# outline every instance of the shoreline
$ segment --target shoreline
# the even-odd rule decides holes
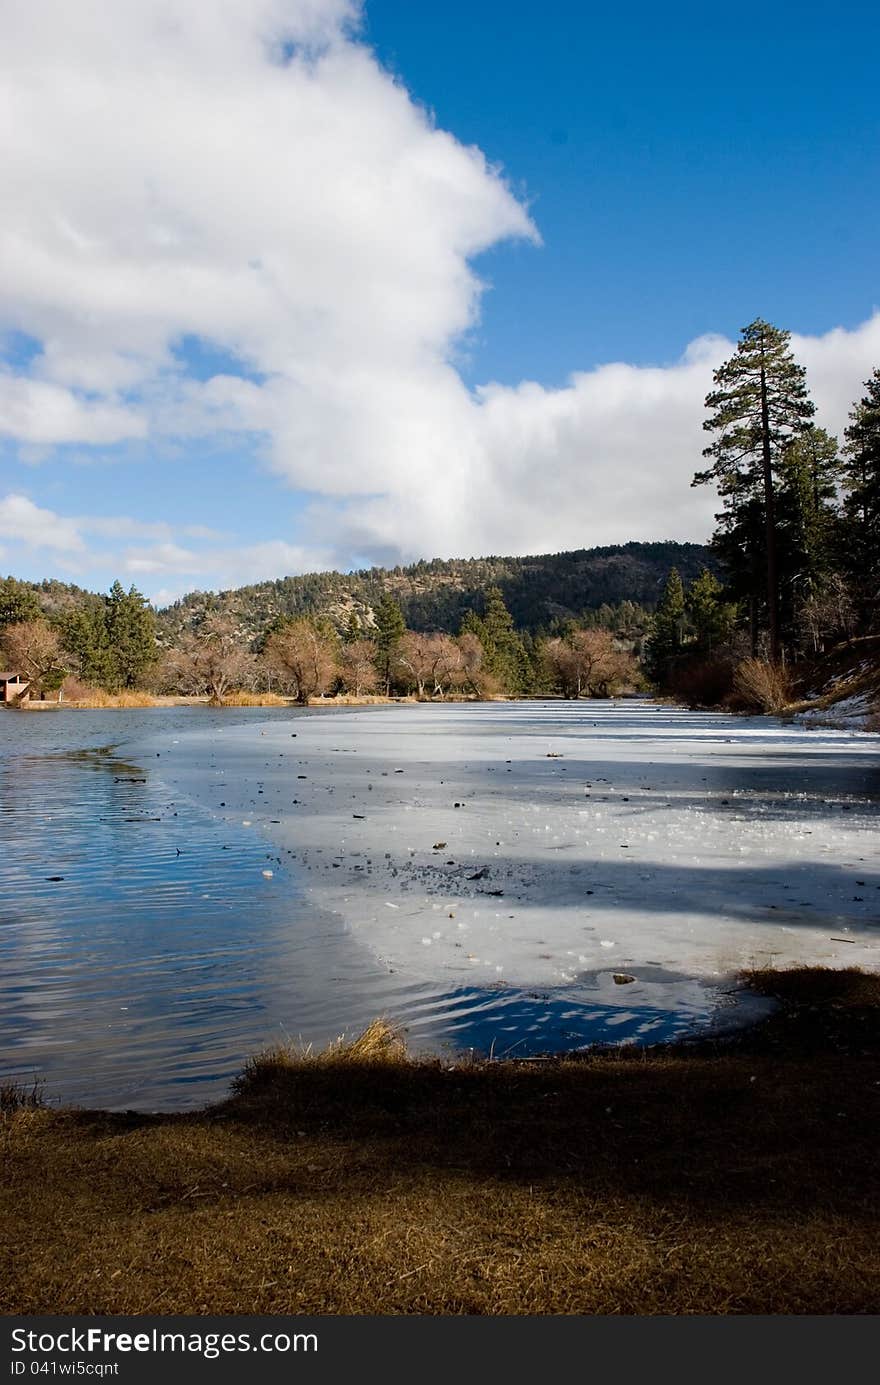
[[[733,1037],[642,1050],[602,1050],[543,1061],[413,1062],[380,1026],[359,1045],[312,1057],[268,1056],[249,1064],[228,1100],[197,1112],[168,1115],[20,1106],[0,1116],[6,1238],[11,1252],[0,1298],[4,1313],[169,1314],[860,1314],[877,1312],[876,1246],[880,1175],[876,1158],[878,1120],[869,1095],[880,1080],[880,977],[856,971],[811,969],[751,974],[747,984],[778,1001],[774,1015]]]
[[[385,696],[376,695],[325,697],[313,697],[302,703],[290,697],[252,695],[243,700],[231,699],[218,704],[206,696],[150,695],[142,700],[114,700],[111,694],[106,701],[81,700],[51,701],[32,700],[17,706],[2,704],[2,710],[21,712],[104,711],[197,707],[208,707],[218,710],[312,709],[345,710],[378,706],[454,706],[463,705],[482,706],[503,703],[526,705],[554,702],[564,705],[601,705],[624,702],[642,695],[628,694],[610,698],[589,698],[567,699],[551,693],[526,697],[500,696],[482,699],[452,696],[442,699],[422,699],[413,695]],[[723,706],[707,705],[695,706],[660,694],[644,696],[656,705],[684,711],[696,711],[766,722],[780,721],[815,730],[836,730],[880,737],[880,712],[876,705],[861,701],[855,707],[850,699],[842,700],[839,712],[834,702],[824,707],[819,699],[812,703],[794,702],[779,712],[735,711]]]

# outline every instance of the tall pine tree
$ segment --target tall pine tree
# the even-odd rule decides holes
[[[790,335],[758,318],[743,329],[735,354],[714,372],[715,389],[707,395],[705,403],[710,415],[702,426],[717,435],[703,455],[714,460],[710,468],[695,475],[693,485],[715,482],[724,506],[713,542],[730,571],[733,589],[749,602],[753,646],[757,646],[758,627],[766,626],[770,659],[775,662],[781,655],[783,633],[780,621],[780,570],[776,513],[785,453],[793,441],[809,427],[815,408],[807,394],[804,368],[796,363],[789,347]]]
[[[5,626],[23,622],[41,620],[42,612],[36,593],[27,583],[9,576],[0,582],[0,629]]]
[[[521,695],[528,691],[533,677],[531,661],[505,602],[501,588],[491,585],[483,595],[484,611],[482,617],[472,610],[466,614],[461,627],[462,633],[472,633],[480,640],[483,650],[483,667],[508,694]]]
[[[389,593],[384,593],[375,609],[375,627],[374,636],[377,649],[376,668],[386,696],[389,696],[394,673],[395,658],[406,627],[400,606]]]
[[[133,688],[156,655],[155,616],[145,597],[132,585],[127,593],[118,580],[113,583],[106,601],[105,616],[113,684],[118,687]]]
[[[880,607],[880,367],[865,384],[866,393],[850,414],[851,422],[845,430],[845,459],[843,473],[846,558],[848,570],[852,573],[863,620],[872,628],[876,624]]]
[[[735,617],[735,607],[724,601],[722,583],[710,572],[704,568],[699,576],[692,582],[685,599],[686,610],[693,627],[695,653],[706,657],[719,645],[729,638]]]
[[[785,452],[780,468],[781,483],[777,507],[777,529],[780,553],[780,617],[783,631],[796,630],[804,637],[804,613],[822,599],[834,577],[835,544],[838,518],[836,504],[840,462],[837,440],[820,427],[811,426],[793,440]]]
[[[646,651],[646,662],[650,676],[654,682],[661,686],[668,682],[675,661],[681,652],[685,637],[686,607],[684,587],[678,569],[672,568],[669,572],[662,596],[655,612]]]

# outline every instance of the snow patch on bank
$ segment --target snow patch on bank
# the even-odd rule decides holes
[[[880,715],[872,699],[866,693],[842,699],[824,708],[812,708],[795,714],[794,718],[795,722],[808,726],[847,728],[866,731],[877,722]]]

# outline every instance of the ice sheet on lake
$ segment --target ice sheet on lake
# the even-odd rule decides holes
[[[298,721],[295,737],[282,721],[182,737],[163,754],[162,772],[232,823],[254,822],[300,870],[316,907],[338,911],[387,968],[444,985],[569,986],[607,972],[646,968],[705,978],[725,977],[744,967],[812,963],[835,966],[876,964],[880,925],[877,835],[880,782],[876,736],[669,708],[645,699],[610,702],[413,705],[330,713]]]

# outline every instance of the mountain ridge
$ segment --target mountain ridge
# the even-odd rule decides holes
[[[256,640],[277,621],[305,616],[324,616],[342,632],[354,613],[363,627],[372,624],[372,610],[387,593],[398,600],[409,628],[457,633],[465,612],[478,606],[487,587],[498,586],[518,629],[534,634],[564,620],[580,620],[586,613],[628,602],[650,609],[655,605],[670,569],[676,567],[687,584],[705,567],[717,571],[717,559],[706,545],[668,541],[640,542],[517,557],[493,555],[483,558],[422,560],[406,566],[362,569],[344,574],[336,571],[289,576],[217,592],[191,592],[158,613],[162,635],[172,639],[198,625],[207,613],[230,616]]]

